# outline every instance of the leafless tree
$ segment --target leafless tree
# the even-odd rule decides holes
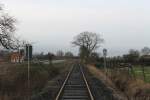
[[[127,54],[123,56],[125,61],[129,63],[137,63],[139,59],[140,55],[140,52],[138,50],[130,49],[128,54]]]
[[[16,49],[16,47],[14,43],[16,42],[15,39],[12,38],[14,37],[13,34],[15,32],[16,28],[15,23],[16,25],[16,19],[15,19],[7,14],[3,12],[3,11],[0,6],[0,45],[7,49]]]
[[[87,59],[95,49],[96,50],[98,47],[102,46],[101,45],[104,41],[103,37],[102,39],[101,36],[99,34],[91,32],[86,31],[81,33],[75,37],[73,42],[72,43],[73,45],[78,46],[79,46],[80,50],[80,53],[84,53],[83,57],[84,56],[86,56]]]
[[[74,56],[72,52],[69,51],[65,53],[65,56],[68,57],[73,57]]]
[[[64,52],[61,50],[57,51],[57,54],[56,55],[60,57],[63,57],[64,56]]]
[[[150,48],[149,47],[145,47],[141,50],[142,54],[142,55],[146,55],[150,54]]]

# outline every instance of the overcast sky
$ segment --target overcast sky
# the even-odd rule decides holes
[[[109,55],[119,55],[127,52],[131,48],[136,49],[140,49],[146,46],[150,46],[150,0],[0,0],[1,3],[5,5],[5,8],[10,15],[14,16],[18,21],[17,28],[17,32],[16,30],[17,35],[29,41],[33,42],[34,46],[34,52],[40,52],[42,51],[47,52],[49,51],[54,52],[58,50],[71,51],[77,53],[77,48],[72,47],[71,42],[74,36],[84,31],[88,31],[100,33],[105,40],[105,42],[101,48],[98,52],[101,52],[102,48],[107,48],[109,52]]]

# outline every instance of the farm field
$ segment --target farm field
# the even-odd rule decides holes
[[[144,80],[144,76],[145,74],[145,82],[146,82],[150,83],[150,66],[144,66],[136,65],[138,66],[135,66],[133,67],[135,75],[135,77],[140,79]],[[143,67],[144,67],[144,74],[143,72]]]

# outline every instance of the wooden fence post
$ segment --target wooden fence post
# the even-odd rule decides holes
[[[144,64],[142,67],[142,70],[144,81],[146,81],[145,71]]]

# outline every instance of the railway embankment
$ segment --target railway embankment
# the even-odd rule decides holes
[[[112,71],[111,74],[107,73],[107,75],[105,74],[103,69],[96,68],[95,66],[90,65],[89,64],[87,68],[88,70],[92,75],[89,76],[93,76],[91,77],[95,78],[95,83],[90,83],[92,84],[96,84],[94,85],[90,85],[93,86],[98,87],[95,89],[100,88],[97,90],[103,91],[103,92],[99,93],[102,95],[106,93],[108,97],[111,94],[111,96],[115,97],[116,98],[123,98],[123,100],[125,100],[127,98],[129,100],[149,100],[150,96],[150,91],[149,93],[150,88],[150,84],[149,83],[145,83],[145,82],[139,79],[137,79],[130,77],[123,73],[119,72],[119,75],[115,70],[112,74]],[[110,91],[112,92],[110,93],[105,92],[104,93],[105,89],[109,92]],[[114,99],[117,100],[119,99]]]
[[[85,70],[86,76],[90,86],[92,92],[94,96],[95,100],[127,100],[127,97],[118,89],[117,88],[112,82],[112,81],[107,78],[105,74],[103,74],[100,70],[95,67],[91,66],[88,65],[84,70]]]

